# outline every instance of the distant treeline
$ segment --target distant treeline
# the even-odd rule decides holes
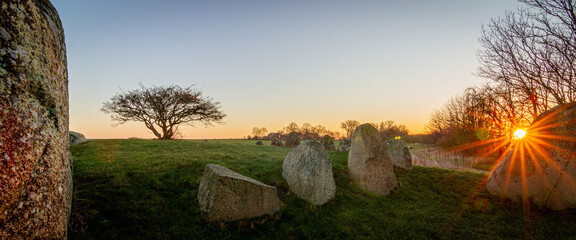
[[[341,140],[346,138],[350,138],[354,131],[360,124],[360,122],[355,120],[348,120],[340,123],[340,128],[344,130],[345,133],[329,130],[325,126],[319,125],[314,126],[309,123],[305,123],[300,126],[293,122],[289,124],[281,129],[274,132],[270,132],[264,127],[253,127],[252,134],[245,137],[247,139],[270,139],[275,137],[281,139],[283,139],[293,132],[298,133],[301,139],[313,139],[318,140],[324,136],[328,135],[337,140]],[[407,129],[404,125],[395,123],[394,121],[389,120],[378,123],[371,123],[374,127],[378,129],[383,139],[386,140],[392,138],[405,136],[409,133]]]

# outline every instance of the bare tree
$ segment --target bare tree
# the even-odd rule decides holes
[[[355,130],[360,124],[360,122],[355,120],[347,120],[343,122],[341,122],[340,127],[346,131],[346,138],[350,138],[352,134],[353,134]]]
[[[531,110],[532,118],[549,108],[556,105],[576,100],[576,0],[520,0],[529,7],[506,13],[504,17],[493,19],[483,28],[480,40],[481,48],[478,52],[478,57],[481,65],[478,71],[479,75],[490,79],[516,92],[520,100],[531,103]]]
[[[309,123],[303,123],[299,130],[300,136],[304,139],[313,139],[315,138],[312,133],[313,129],[313,126]]]
[[[292,132],[299,132],[300,130],[297,124],[293,122],[288,125],[288,126],[284,128],[284,132],[285,130],[286,134],[288,134]]]
[[[334,135],[333,137],[330,132],[325,126],[321,125],[315,125],[317,126],[313,127],[312,126],[311,133],[314,137],[314,139],[319,139],[325,135],[331,135],[334,139]]]
[[[253,134],[254,139],[260,139],[266,137],[268,133],[268,130],[264,127],[261,128],[257,127],[253,127],[252,132],[252,136]]]
[[[381,137],[385,140],[394,137],[399,136],[403,136],[408,135],[408,132],[407,127],[401,124],[395,124],[395,122],[391,120],[386,120],[388,121],[381,122],[377,124],[372,124],[379,130]]]
[[[498,142],[510,139],[514,130],[518,128],[528,127],[532,118],[532,104],[523,100],[523,96],[519,93],[507,85],[501,85],[487,84],[482,87],[472,87],[467,89],[463,94],[453,98],[449,101],[441,108],[436,110],[431,117],[427,129],[435,141],[442,146],[449,147],[466,144],[478,141],[491,139],[495,141],[488,141],[498,146]]]
[[[134,90],[124,93],[118,94],[111,98],[110,102],[105,102],[101,109],[103,112],[111,114],[112,120],[117,122],[117,125],[130,121],[143,122],[148,129],[159,139],[173,139],[179,133],[178,126],[183,123],[193,126],[193,123],[198,122],[202,123],[208,126],[214,123],[222,123],[221,120],[226,116],[220,109],[219,102],[214,102],[211,98],[203,97],[201,92],[190,87],[184,88],[174,85],[163,87],[159,87],[145,88],[142,84],[140,89]]]

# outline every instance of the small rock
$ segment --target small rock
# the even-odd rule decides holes
[[[326,151],[335,151],[336,149],[333,138],[331,136],[327,135],[326,135],[321,138],[320,142]]]
[[[300,137],[298,133],[296,132],[291,132],[287,137],[285,146],[288,147],[295,147],[299,145],[300,143]]]
[[[350,151],[351,143],[351,139],[349,138],[345,139],[344,139],[341,141],[340,142],[337,149],[338,152],[348,152]]]
[[[284,146],[284,145],[281,140],[275,137],[274,136],[271,140],[271,146]]]
[[[393,166],[394,166],[409,170],[412,169],[412,159],[410,151],[408,145],[404,141],[400,140],[387,140],[386,143],[389,157],[391,158]]]
[[[71,131],[69,131],[69,142],[70,146],[76,145],[87,141],[87,140],[83,134],[77,132]]]

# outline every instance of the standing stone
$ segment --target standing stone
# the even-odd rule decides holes
[[[326,151],[335,151],[336,149],[333,138],[331,136],[327,135],[326,135],[321,138],[320,142]]]
[[[300,198],[310,202],[316,205],[321,205],[335,196],[335,182],[333,176],[331,160],[321,144],[312,140],[305,140],[288,154],[284,160],[282,175],[287,182],[291,190]]]
[[[71,131],[69,133],[69,142],[70,146],[76,145],[87,141],[87,140],[83,134],[77,132]]]
[[[62,25],[55,8],[46,0],[1,0],[0,5],[0,239],[65,239],[67,235],[67,223],[72,199],[71,156],[69,151],[68,86],[65,43]]]
[[[351,144],[351,140],[350,138],[346,138],[341,141],[340,142],[337,149],[338,152],[349,152],[350,150]]]
[[[274,136],[271,140],[271,146],[284,146],[284,145],[281,140],[275,137]]]
[[[576,140],[576,121],[576,102],[559,106],[543,113],[535,119],[524,138],[519,140],[515,146],[490,174],[486,184],[487,192],[500,197],[520,201],[524,198],[529,200],[538,206],[554,210],[576,209]]]
[[[208,221],[233,221],[252,218],[264,215],[272,215],[280,210],[280,201],[277,195],[276,187],[270,186],[232,171],[222,166],[215,164],[207,164],[204,170],[204,173],[199,186],[197,199],[198,199],[201,211],[206,212]]]
[[[361,124],[355,131],[352,137],[352,141],[348,159],[348,165],[350,176],[354,182],[358,184],[364,189],[373,193],[386,196],[390,194],[393,189],[397,187],[398,183],[393,170],[393,166],[391,160],[388,155],[386,147],[383,143],[378,130],[369,124]]]
[[[393,166],[394,166],[409,170],[412,169],[412,159],[409,147],[404,141],[400,140],[387,140],[386,143],[388,151],[388,154],[392,161]]]
[[[298,133],[296,132],[292,132],[287,136],[285,146],[288,147],[295,147],[299,145],[300,143],[300,137]]]

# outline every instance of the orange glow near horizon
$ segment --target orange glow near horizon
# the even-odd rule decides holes
[[[216,124],[210,127],[206,127],[200,124],[194,127],[182,124],[179,128],[182,134],[181,138],[186,139],[241,139],[246,136],[252,135],[252,127],[266,127],[270,132],[281,130],[292,121],[263,121],[255,122],[251,120],[246,120],[234,118],[221,125]],[[89,139],[125,139],[134,137],[148,139],[152,139],[155,137],[141,122],[128,122],[122,125],[114,126],[112,121],[109,120],[107,115],[102,114],[101,118],[94,122],[89,122],[77,120],[73,118],[70,125],[70,130],[82,133]],[[314,125],[324,125],[328,130],[345,133],[340,127],[340,121],[329,121],[307,121]],[[406,125],[409,129],[411,134],[419,134],[423,132],[424,123],[406,121]],[[294,121],[301,127],[306,121]],[[405,123],[399,121],[397,123]]]

